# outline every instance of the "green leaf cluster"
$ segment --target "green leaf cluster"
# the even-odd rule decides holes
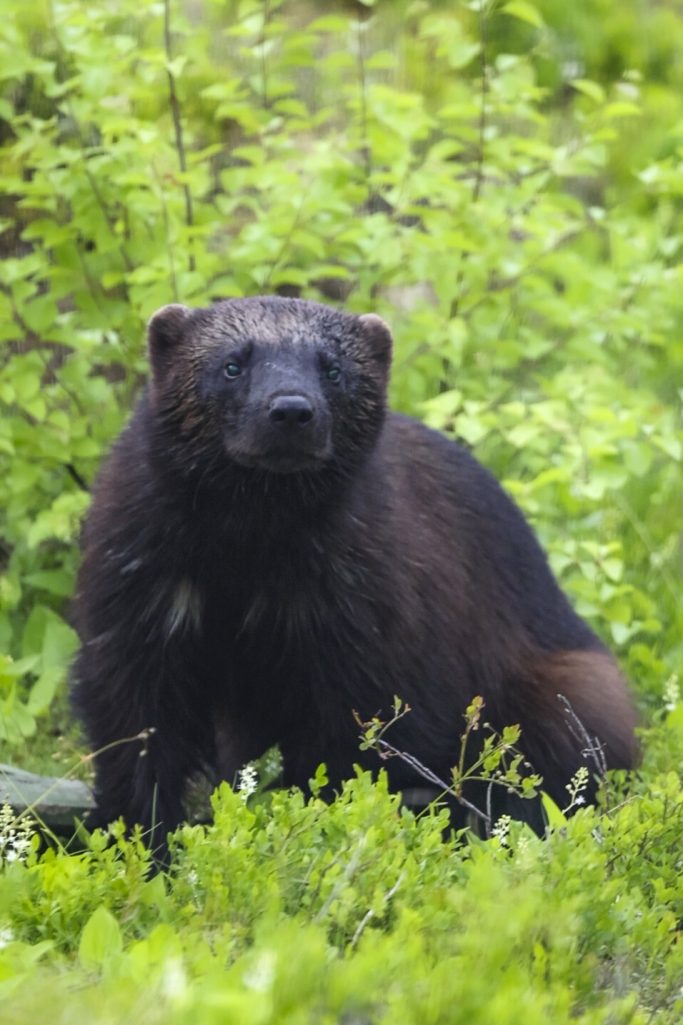
[[[680,1020],[683,953],[676,937],[683,906],[679,877],[680,837],[683,826],[683,793],[676,775],[661,775],[609,815],[584,810],[543,842],[515,824],[505,839],[459,845],[443,840],[444,816],[433,813],[418,819],[399,807],[384,785],[359,774],[333,805],[282,792],[251,808],[225,784],[214,797],[215,825],[181,828],[175,842],[175,867],[169,877],[146,878],[147,856],[139,841],[118,840],[108,849],[94,836],[90,851],[75,856],[58,851],[9,866],[0,877],[0,989],[4,1016],[19,1025],[47,1013],[58,1023],[76,1016],[98,1022],[249,1023],[364,1022],[410,1025],[517,1023],[672,1025]]]
[[[589,0],[575,16],[553,0],[506,3],[366,3],[355,11],[280,0],[227,0],[203,4],[200,17],[186,4],[104,0],[90,7],[75,0],[37,0],[29,12],[18,0],[11,0],[0,30],[0,408],[0,651],[0,736],[19,743],[60,689],[74,640],[62,618],[73,583],[79,525],[98,466],[144,380],[143,326],[155,308],[173,299],[199,305],[217,297],[276,292],[345,303],[353,311],[377,310],[393,325],[397,341],[392,402],[473,446],[526,509],[577,607],[618,650],[646,705],[658,705],[663,680],[679,667],[682,631],[678,537],[682,494],[680,244],[680,69],[670,57],[683,32],[668,3],[649,13],[644,38],[637,4]]]

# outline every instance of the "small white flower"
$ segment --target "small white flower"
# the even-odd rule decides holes
[[[17,817],[9,804],[4,804],[0,809],[0,865],[13,863],[18,860],[24,860],[31,847],[31,840],[32,830],[31,826],[27,821]]]
[[[580,766],[565,788],[568,792],[569,796],[569,804],[563,810],[565,813],[576,806],[586,804],[586,799],[583,792],[587,789],[590,778],[589,769],[585,766]]]
[[[672,712],[680,702],[681,698],[678,674],[672,674],[665,683],[663,688],[664,706],[667,711]]]
[[[164,966],[163,973],[161,979],[161,984],[164,994],[172,1000],[178,1000],[183,997],[187,989],[188,984],[187,975],[182,962],[179,958],[174,957],[168,959]]]
[[[3,804],[0,808],[0,843],[3,837],[14,830],[15,816],[13,811],[9,804]]]
[[[245,802],[250,796],[256,792],[258,781],[258,774],[254,763],[247,763],[239,772],[237,789]]]
[[[502,847],[508,847],[509,838],[509,834],[511,823],[511,816],[506,814],[500,816],[500,817],[492,828],[491,835],[497,839]]]
[[[276,972],[276,956],[270,951],[267,950],[262,952],[245,972],[243,977],[245,985],[250,989],[259,992],[266,992],[271,988],[275,978]]]

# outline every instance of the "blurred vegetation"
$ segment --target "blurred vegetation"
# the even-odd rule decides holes
[[[350,782],[334,805],[280,791],[268,805],[250,806],[224,784],[214,796],[215,825],[181,828],[175,842],[175,864],[170,876],[147,877],[148,854],[139,840],[125,841],[119,831],[113,847],[95,836],[87,854],[50,853],[10,864],[0,876],[0,987],[3,1021],[31,1025],[43,1015],[56,1025],[77,1021],[183,1025],[334,1025],[548,1025],[679,1025],[683,1011],[683,945],[676,940],[683,911],[679,864],[683,811],[681,783],[673,773],[608,817],[587,809],[544,842],[515,823],[505,835],[463,846],[443,841],[445,814],[416,818],[366,775]]]
[[[575,603],[618,651],[645,705],[658,706],[664,681],[679,667],[683,618],[680,600],[681,424],[680,246],[682,29],[674,7],[590,0],[577,11],[555,2],[357,4],[353,9],[260,0],[177,5],[53,1],[13,7],[2,27],[3,57],[0,75],[2,230],[0,433],[3,569],[0,594],[0,737],[19,745],[58,694],[75,640],[65,618],[65,602],[72,588],[78,528],[102,454],[123,422],[144,376],[143,327],[153,309],[172,299],[200,305],[214,298],[272,291],[338,301],[355,310],[378,310],[396,330],[393,403],[470,443],[507,485],[532,519]]]

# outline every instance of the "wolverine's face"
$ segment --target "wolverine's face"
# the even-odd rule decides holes
[[[160,412],[174,412],[181,434],[190,446],[201,445],[215,460],[217,443],[228,460],[241,466],[282,474],[319,470],[341,453],[347,458],[373,445],[383,417],[392,338],[383,322],[375,316],[355,317],[318,304],[288,299],[262,298],[225,301],[206,309],[192,311],[180,306],[165,307],[150,321],[149,342],[153,374],[153,397]]]
[[[284,473],[317,468],[330,459],[333,453],[332,426],[335,407],[341,408],[354,390],[353,375],[344,371],[345,358],[331,338],[322,343],[287,332],[275,340],[260,336],[256,324],[250,337],[231,337],[228,332],[203,365],[197,388],[200,398],[215,408],[222,421],[225,450],[238,464]]]

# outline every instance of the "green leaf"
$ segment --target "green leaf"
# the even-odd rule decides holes
[[[31,687],[26,705],[28,712],[33,716],[41,715],[47,710],[55,695],[58,687],[63,681],[65,677],[65,669],[53,667],[42,672],[36,681]]]
[[[683,443],[679,437],[673,436],[659,435],[654,438],[654,444],[674,460],[679,463],[683,457]]]
[[[537,28],[544,28],[544,21],[538,9],[526,0],[512,0],[501,9],[504,13],[523,21]]]
[[[592,99],[597,103],[603,103],[605,99],[605,90],[601,85],[594,81],[586,79],[576,79],[571,82],[572,87]]]
[[[548,793],[542,790],[541,793],[541,798],[544,810],[547,817],[549,827],[552,829],[560,829],[566,826],[567,822],[567,818],[558,806],[549,795]]]
[[[88,920],[83,929],[78,949],[79,960],[82,966],[87,969],[102,969],[113,958],[120,954],[123,948],[122,936],[118,922],[106,907],[100,906],[93,913]]]
[[[42,648],[42,660],[44,670],[64,669],[70,660],[77,647],[77,637],[75,632],[69,625],[53,613],[47,619]]]
[[[324,764],[320,764],[316,769],[314,777],[308,781],[311,792],[316,797],[322,789],[328,784],[329,779],[326,767]]]
[[[45,570],[27,574],[24,579],[26,583],[35,588],[45,590],[61,598],[68,597],[72,591],[73,583],[72,575],[65,569],[57,570]]]
[[[309,27],[312,31],[336,35],[342,34],[348,31],[350,27],[350,20],[342,15],[334,14],[329,14],[316,19],[310,23]]]

